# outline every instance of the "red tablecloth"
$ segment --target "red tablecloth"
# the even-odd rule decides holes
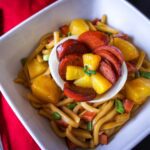
[[[4,150],[37,150],[41,149],[38,146],[26,130],[22,125],[9,106],[6,101],[4,97],[3,97],[0,92],[0,135],[1,137]],[[0,34],[2,34],[6,32],[36,12],[55,1],[56,0],[0,0]]]

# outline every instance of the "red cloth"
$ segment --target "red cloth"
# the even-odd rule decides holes
[[[1,137],[4,150],[37,150],[41,149],[38,146],[20,122],[13,112],[3,96],[2,96],[0,92],[0,135]],[[0,34],[2,34],[6,32],[15,26],[19,23],[27,18],[33,14],[51,3],[55,1],[56,0],[0,0]]]

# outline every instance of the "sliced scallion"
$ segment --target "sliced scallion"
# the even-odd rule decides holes
[[[140,71],[140,76],[145,78],[150,79],[150,72],[148,72]]]
[[[122,101],[118,99],[116,99],[115,102],[116,111],[119,113],[122,113],[120,114],[124,113],[125,110],[124,109]]]
[[[68,31],[67,36],[71,36],[72,35],[70,31],[69,33]]]
[[[91,74],[96,74],[96,71],[94,70],[89,70],[87,65],[85,65],[83,69],[84,73],[88,75],[89,76],[93,75]]]
[[[90,131],[92,131],[93,127],[91,120],[90,122],[88,122],[87,126],[87,130]]]
[[[45,54],[47,55],[43,55],[43,59],[44,61],[48,61],[49,59],[49,54]]]
[[[61,115],[57,112],[53,112],[52,115],[53,120],[60,120],[61,119]]]
[[[67,107],[72,110],[74,109],[77,104],[76,103],[72,103],[67,106]]]

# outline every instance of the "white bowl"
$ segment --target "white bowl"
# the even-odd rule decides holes
[[[16,76],[21,66],[20,63],[20,59],[26,56],[36,47],[40,37],[46,33],[51,32],[55,30],[61,25],[67,23],[74,18],[85,18],[92,19],[97,17],[101,17],[104,13],[108,15],[108,23],[112,26],[130,35],[134,39],[134,43],[140,48],[146,51],[146,52],[150,58],[150,44],[149,40],[150,30],[150,23],[148,19],[147,19],[134,8],[125,1],[121,0],[61,0],[46,8],[41,11],[28,19],[1,37],[0,42],[0,68],[1,72],[0,77],[0,88],[2,93],[3,93],[12,109],[28,131],[35,140],[41,149],[52,150],[66,150],[67,148],[64,141],[56,136],[50,128],[47,120],[39,116],[36,110],[31,107],[27,100],[24,99],[23,96],[26,92],[25,88],[19,85],[13,83],[13,80]],[[129,150],[134,146],[147,135],[150,133],[150,119],[148,119],[150,115],[150,100],[140,109],[139,113],[120,130],[108,145],[104,146],[100,146],[96,149],[107,150]]]
[[[54,47],[51,52],[48,63],[49,65],[50,71],[53,78],[58,86],[63,90],[64,88],[64,82],[65,84],[64,80],[62,80],[59,74],[59,61],[58,59],[56,50],[58,46],[69,39],[78,39],[78,36],[71,36],[67,37],[58,42]],[[123,87],[127,79],[128,72],[127,67],[125,62],[123,62],[121,69],[121,75],[113,87],[109,90],[103,94],[99,96],[98,96],[94,99],[89,101],[90,103],[94,103],[103,102],[107,101],[116,95]]]

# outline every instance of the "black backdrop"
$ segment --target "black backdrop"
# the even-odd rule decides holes
[[[130,3],[136,7],[144,14],[150,19],[150,0],[128,0]],[[142,141],[141,140],[141,144],[140,142],[135,148],[132,149],[135,150],[150,150],[150,135],[148,136]]]

